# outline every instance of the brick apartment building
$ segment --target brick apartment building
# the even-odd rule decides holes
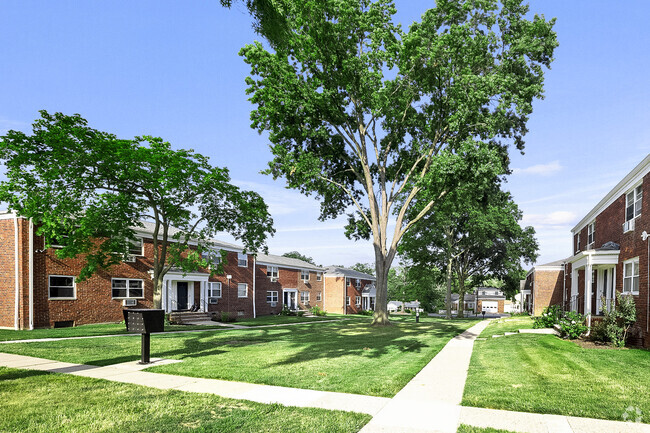
[[[650,154],[629,173],[572,229],[573,255],[566,259],[533,268],[528,274],[522,294],[528,301],[528,311],[538,315],[546,305],[560,305],[567,310],[577,311],[583,314],[600,315],[603,308],[608,309],[615,305],[615,293],[632,296],[636,302],[637,320],[634,329],[634,343],[650,348],[650,276],[648,272],[650,249],[648,234],[650,230],[650,200],[643,198],[643,191],[650,191]]]
[[[58,326],[70,326],[93,323],[118,322],[123,320],[123,308],[153,308],[153,289],[152,274],[153,254],[152,227],[148,224],[136,231],[138,242],[132,246],[129,259],[106,270],[100,270],[85,281],[78,281],[78,276],[84,265],[84,258],[60,259],[55,254],[56,248],[44,249],[44,239],[36,234],[30,220],[3,211],[0,215],[0,328],[27,329]],[[255,317],[261,315],[278,314],[284,306],[293,310],[302,310],[317,306],[332,312],[342,312],[334,301],[331,309],[326,303],[326,279],[337,280],[338,274],[326,278],[325,269],[300,260],[273,255],[245,254],[240,246],[213,240],[215,249],[225,252],[224,273],[214,276],[206,269],[184,274],[180,269],[172,269],[163,277],[162,308],[167,312],[186,311],[193,307],[203,312],[227,312],[238,317]],[[360,290],[355,286],[346,288],[341,284],[331,283],[327,295],[332,299],[344,299],[345,294]],[[361,291],[369,284],[364,280]],[[349,311],[356,311],[353,306]]]
[[[331,266],[326,269],[325,276],[325,311],[346,314],[355,314],[363,310],[374,310],[376,296],[375,277],[352,269]]]

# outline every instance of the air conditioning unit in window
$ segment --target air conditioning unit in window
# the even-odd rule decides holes
[[[210,297],[208,300],[208,303],[212,305],[214,305],[218,304],[218,298],[214,297]]]
[[[277,302],[271,302],[270,305],[271,307],[275,307],[277,306]]]
[[[273,282],[277,282],[278,280],[278,278],[274,277],[270,277],[270,281]]]
[[[126,262],[135,263],[136,261],[136,256],[131,254],[130,253],[127,257]]]
[[[626,221],[623,225],[623,232],[626,232],[631,231],[635,229],[635,219],[631,219],[633,220]]]
[[[130,306],[136,306],[137,304],[137,300],[135,299],[124,299],[123,302],[123,306],[127,307]]]

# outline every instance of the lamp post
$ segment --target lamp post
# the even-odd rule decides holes
[[[230,282],[232,278],[232,275],[228,274],[226,276],[228,284],[227,299],[227,306],[228,314],[230,311],[229,305],[230,293]]]

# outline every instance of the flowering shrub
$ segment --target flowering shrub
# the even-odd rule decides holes
[[[537,329],[544,328],[552,328],[556,324],[557,324],[562,314],[562,312],[559,306],[554,305],[545,308],[541,316],[535,318],[533,327]]]
[[[585,318],[582,314],[571,311],[567,311],[558,321],[560,329],[561,336],[565,338],[574,339],[578,338],[588,330],[588,328],[585,323]]]
[[[603,327],[606,338],[618,347],[624,347],[631,327],[636,322],[636,309],[635,302],[632,296],[625,296],[617,293],[616,307],[609,312],[604,311]]]

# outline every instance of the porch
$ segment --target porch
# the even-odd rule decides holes
[[[580,311],[585,315],[602,315],[603,306],[609,312],[614,305],[615,301],[615,291],[617,274],[616,270],[619,260],[620,249],[600,249],[583,251],[577,254],[569,260],[572,265],[571,280],[571,291],[569,304],[571,311]],[[584,273],[584,289],[581,296],[579,288],[579,273],[582,269]]]
[[[166,313],[182,311],[189,311],[193,306],[197,306],[199,312],[208,312],[208,282],[209,274],[197,272],[184,274],[179,270],[170,270],[165,276],[163,281],[162,296],[162,305]]]

